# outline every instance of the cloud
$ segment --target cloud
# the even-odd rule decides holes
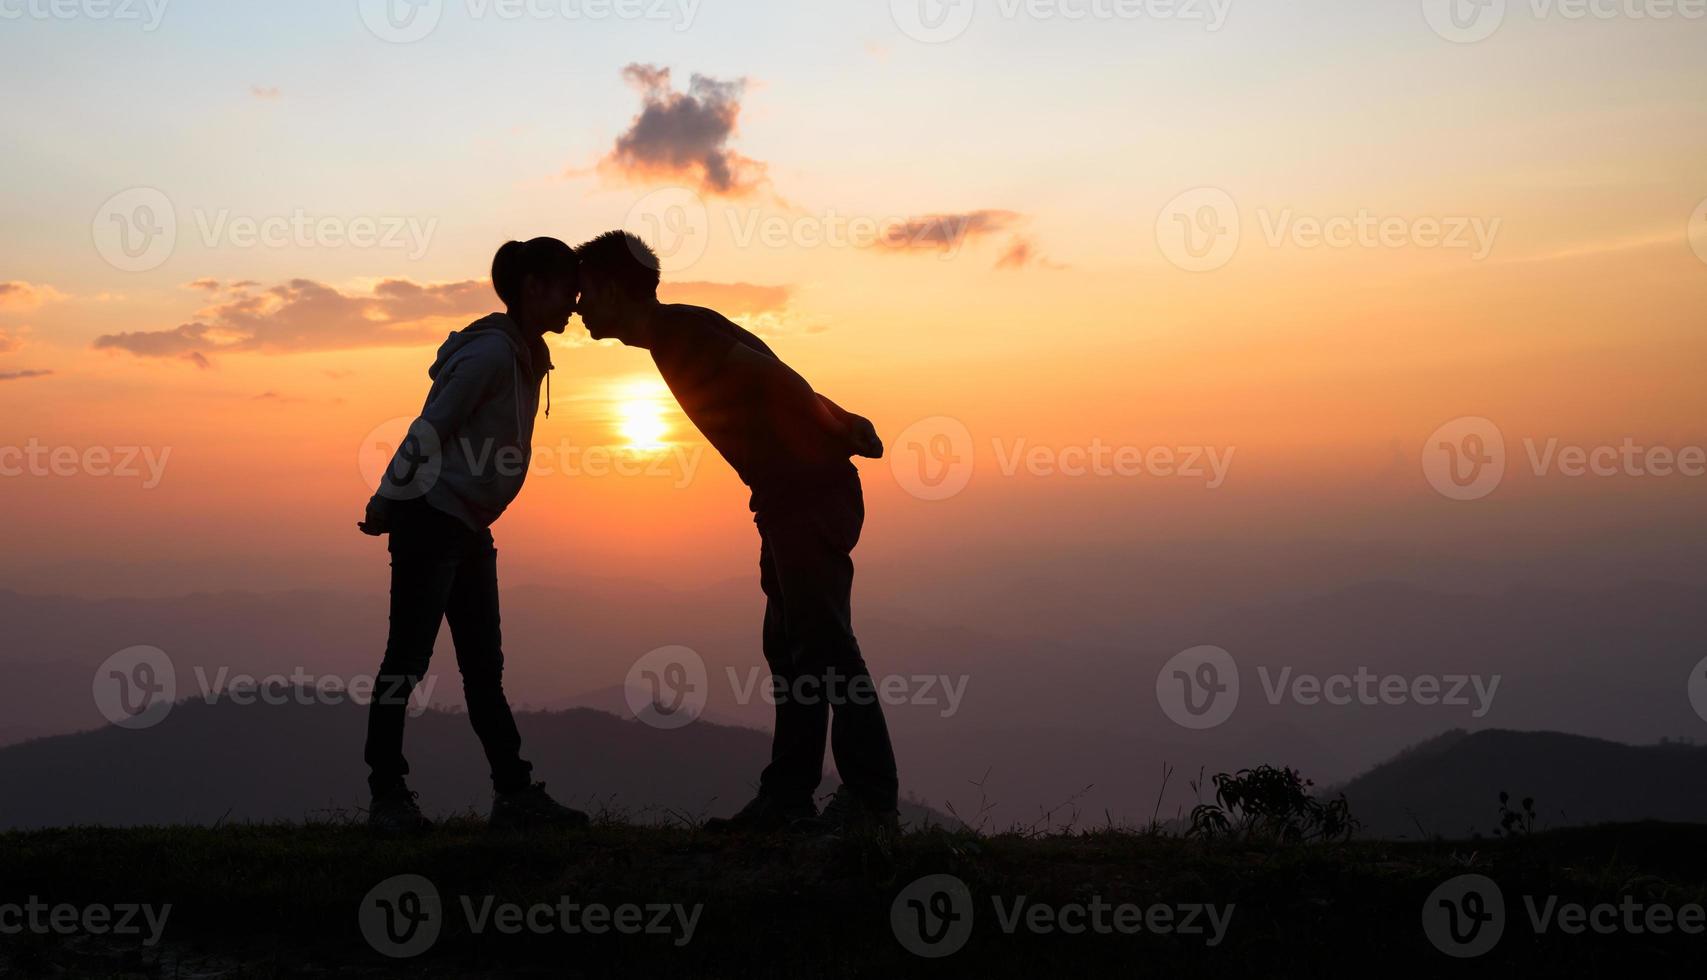
[[[1024,215],[1008,210],[987,209],[970,212],[926,215],[888,224],[875,247],[881,250],[895,252],[926,250],[948,253],[957,252],[966,242],[1010,229],[1024,221]]]
[[[11,353],[18,351],[25,345],[23,339],[5,330],[0,330],[0,354]]]
[[[692,184],[707,193],[728,197],[748,197],[768,183],[765,164],[746,157],[729,148],[728,143],[736,134],[747,80],[722,81],[696,74],[691,77],[686,93],[673,89],[670,69],[635,63],[623,68],[623,78],[642,93],[641,110],[598,166],[600,173],[630,181],[661,178]]]
[[[32,311],[47,303],[62,300],[65,296],[50,285],[29,283],[24,281],[0,281],[0,311],[13,312],[23,312]]]
[[[792,299],[793,287],[756,285],[745,283],[723,283],[696,281],[664,283],[659,290],[660,299],[665,302],[708,307],[731,317],[783,313]]]
[[[219,280],[214,278],[200,278],[185,284],[184,288],[212,293],[217,293],[221,288],[221,284]]]
[[[0,372],[0,382],[45,377],[53,374],[53,370],[24,370],[12,372]]]
[[[313,280],[295,279],[258,293],[240,289],[230,300],[199,312],[196,319],[171,329],[103,335],[95,340],[95,349],[120,350],[144,357],[188,359],[202,367],[209,366],[208,355],[238,352],[279,354],[414,344],[431,339],[434,328],[447,318],[463,318],[488,311],[492,304],[489,284],[479,280],[423,285],[403,280],[382,280],[369,295],[348,294]]]
[[[1045,257],[1039,250],[1035,240],[1028,236],[1015,235],[995,264],[995,268],[1006,270],[1018,270],[1033,266],[1046,269],[1058,270],[1066,267]]]
[[[260,100],[271,101],[279,99],[281,94],[280,89],[276,87],[267,87],[252,85],[250,88],[250,94],[255,98]]]

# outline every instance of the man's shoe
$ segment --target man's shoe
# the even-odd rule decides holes
[[[429,831],[433,825],[424,815],[418,805],[418,794],[410,791],[405,787],[399,786],[395,788],[375,791],[368,812],[368,829],[374,833],[386,836],[399,836]]]
[[[898,810],[874,807],[860,798],[844,784],[838,788],[817,822],[817,830],[836,837],[861,836],[897,836],[900,831]]]
[[[702,827],[706,832],[716,834],[771,834],[788,830],[802,824],[808,824],[818,818],[817,809],[809,799],[799,803],[788,803],[768,794],[761,793],[732,817],[708,819]]]
[[[590,821],[588,815],[558,803],[546,792],[545,783],[539,782],[515,792],[496,794],[488,826],[494,830],[528,830],[545,828],[570,829],[586,827]]]

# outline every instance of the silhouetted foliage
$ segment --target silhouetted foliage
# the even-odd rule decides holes
[[[1324,802],[1311,794],[1312,781],[1303,779],[1296,770],[1265,765],[1232,774],[1220,773],[1212,778],[1216,788],[1215,803],[1198,805],[1193,811],[1188,836],[1199,838],[1237,837],[1288,842],[1347,840],[1358,826],[1343,795]]]

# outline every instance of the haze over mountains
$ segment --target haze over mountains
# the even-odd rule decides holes
[[[1552,730],[1640,744],[1693,736],[1704,728],[1686,687],[1707,621],[1707,588],[1660,583],[1578,590],[1516,589],[1493,595],[1454,594],[1390,582],[1215,611],[1141,595],[1127,624],[1077,614],[1088,607],[1113,608],[1109,595],[1060,601],[1055,616],[1021,606],[1024,596],[1045,607],[1058,599],[1044,584],[980,619],[956,609],[935,617],[885,599],[860,607],[860,641],[879,672],[897,676],[903,702],[890,706],[906,791],[935,807],[969,815],[987,806],[995,824],[1034,820],[1044,810],[1131,823],[1183,813],[1198,799],[1187,778],[1266,762],[1296,767],[1323,786],[1350,780],[1405,748],[1451,729]],[[0,690],[3,741],[88,730],[106,724],[90,693],[95,667],[115,652],[141,643],[159,647],[172,658],[180,698],[200,699],[218,686],[273,675],[350,680],[371,672],[384,641],[383,603],[377,596],[337,592],[210,593],[179,598],[95,600],[0,593],[7,638],[0,661],[12,682]],[[559,708],[583,705],[624,714],[624,687],[636,658],[661,646],[686,645],[703,657],[711,685],[703,719],[682,731],[712,731],[717,723],[765,727],[770,715],[756,643],[759,596],[747,581],[687,593],[633,583],[576,583],[566,588],[517,587],[504,595],[509,690],[518,707]],[[1223,647],[1235,657],[1243,687],[1227,723],[1202,732],[1175,726],[1157,705],[1156,673],[1176,652],[1205,643]],[[1299,681],[1359,671],[1373,676],[1464,678],[1462,704],[1304,703]],[[461,704],[447,635],[435,663],[434,704]],[[359,735],[323,743],[334,767],[359,764]],[[572,757],[564,746],[530,745],[538,759]],[[147,730],[117,734],[143,743],[160,733]],[[1176,769],[1164,791],[1163,766]]]

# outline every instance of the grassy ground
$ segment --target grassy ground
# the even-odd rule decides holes
[[[1570,976],[1697,976],[1707,957],[1707,935],[1534,932],[1522,896],[1592,905],[1626,900],[1676,909],[1707,902],[1707,827],[1640,825],[1559,831],[1511,841],[1295,846],[1196,843],[1154,835],[1104,832],[1031,838],[928,830],[891,844],[719,839],[688,830],[602,825],[587,831],[524,837],[492,834],[471,821],[407,841],[375,841],[353,826],[242,826],[122,830],[78,829],[0,835],[0,932],[8,905],[171,905],[161,943],[38,930],[0,936],[0,976],[604,976],[649,971],[712,977],[1039,976],[1453,975]],[[649,906],[700,907],[689,942],[672,916],[670,934],[594,934],[476,932],[463,903],[559,904],[566,895],[571,902],[642,906],[631,925],[663,921]],[[1214,906],[1230,917],[1219,944],[1202,935],[1034,931],[1026,917],[1009,933],[1000,913],[1022,896],[1032,905]],[[1467,872],[1485,875],[1499,884],[1508,912],[1503,935],[1491,951],[1474,959],[1449,959],[1424,936],[1423,909],[1437,885]],[[385,880],[405,874],[428,878],[442,900],[439,937],[423,955],[404,961],[380,955],[359,925],[364,896]],[[901,893],[928,875],[953,875],[969,892],[969,938],[951,955],[926,960],[904,948],[891,914],[902,895],[902,924],[924,922]],[[930,898],[921,909],[963,911]],[[562,920],[535,913],[550,928]]]

